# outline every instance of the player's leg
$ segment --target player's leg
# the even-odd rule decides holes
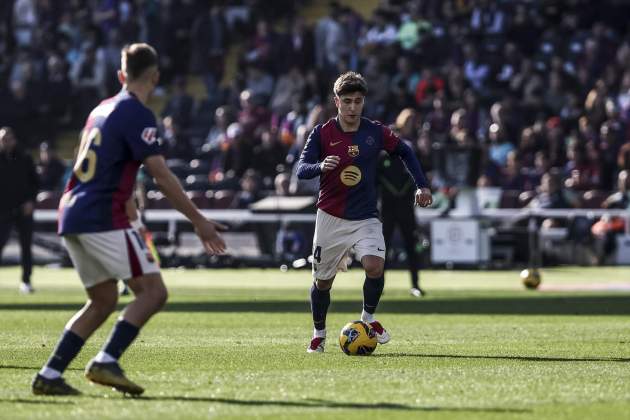
[[[378,256],[370,255],[366,255],[361,258],[361,262],[365,271],[365,279],[363,287],[363,307],[362,320],[369,323],[374,321],[373,317],[381,297],[384,287],[384,259]]]
[[[357,257],[361,262],[365,271],[365,278],[363,288],[363,308],[361,316],[361,320],[371,325],[376,333],[378,342],[384,344],[389,341],[390,335],[374,317],[376,311],[384,288],[384,272],[385,254],[386,252],[381,223],[378,219],[371,219],[363,221],[361,226],[357,231],[355,235],[356,242],[354,246]]]
[[[2,260],[3,251],[10,237],[11,229],[13,224],[13,220],[11,216],[7,215],[0,215],[0,263]]]
[[[416,237],[417,225],[415,219],[414,208],[410,206],[401,208],[399,212],[398,211],[397,223],[400,229],[407,256],[408,269],[411,277],[411,288],[410,292],[413,297],[421,297],[426,293],[420,288],[419,281],[419,262],[418,253],[416,249]]]
[[[16,226],[18,233],[21,257],[22,275],[22,279],[21,290],[26,293],[33,293],[34,290],[31,284],[32,264],[32,247],[33,225],[33,214],[28,215],[18,215],[16,222]]]
[[[326,332],[326,317],[330,302],[330,291],[339,266],[349,247],[347,243],[349,235],[344,231],[346,227],[343,220],[329,215],[322,211],[318,211],[316,221],[313,243],[313,259],[312,274],[314,281],[310,290],[310,298],[314,329],[311,341],[306,351],[311,353],[324,351]]]
[[[84,307],[67,322],[64,331],[47,363],[36,376],[32,385],[32,392],[38,395],[76,395],[80,392],[64,382],[62,376],[63,372],[80,351],[84,343],[91,335],[109,316],[115,309],[117,301],[117,290],[115,280],[107,278],[106,269],[84,249],[77,237],[67,237],[64,242],[72,260],[86,289],[88,300]]]
[[[162,308],[167,299],[167,292],[158,268],[140,237],[134,234],[133,230],[129,229],[125,231],[119,231],[114,241],[118,241],[124,243],[122,255],[118,255],[113,258],[108,258],[103,260],[104,265],[113,265],[112,269],[118,270],[118,277],[128,279],[128,285],[135,294],[135,298],[125,309],[114,326],[106,342],[95,358],[86,366],[86,377],[93,382],[104,385],[111,386],[122,392],[138,395],[144,392],[143,388],[127,379],[117,361],[130,346],[138,335],[141,327],[156,313]]]
[[[306,351],[310,353],[317,352],[323,352],[326,338],[326,318],[328,309],[330,305],[330,292],[334,280],[334,276],[326,280],[320,280],[315,278],[310,290],[310,302],[314,328],[313,332],[313,336],[309,345]]]

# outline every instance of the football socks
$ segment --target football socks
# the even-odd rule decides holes
[[[314,326],[316,330],[325,330],[326,326],[326,317],[328,308],[330,304],[330,289],[325,290],[321,290],[316,287],[314,282],[310,291],[310,300]]]
[[[53,353],[44,367],[40,372],[40,374],[48,379],[54,379],[62,374],[70,363],[80,351],[85,341],[80,336],[69,330],[64,330],[64,331]]]
[[[378,305],[381,296],[384,288],[384,276],[382,275],[378,278],[371,278],[366,276],[363,288],[363,292],[364,298],[363,307],[364,311],[370,314],[374,314]]]
[[[130,345],[139,333],[139,328],[122,319],[117,322],[110,336],[104,346],[102,351],[116,360],[118,360],[124,352]]]

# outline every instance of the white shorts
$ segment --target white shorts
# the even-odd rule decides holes
[[[315,231],[313,243],[313,261],[312,272],[315,279],[327,280],[335,276],[338,270],[345,270],[345,262],[348,251],[353,250],[356,258],[359,262],[364,255],[373,255],[385,259],[385,244],[382,229],[382,224],[379,219],[373,218],[362,220],[349,220],[338,218],[318,209],[316,219]]]
[[[103,232],[76,234],[64,236],[64,244],[85,288],[89,288],[109,279],[115,279],[126,280],[147,274],[159,272],[159,268],[144,241],[135,229],[130,228]]]

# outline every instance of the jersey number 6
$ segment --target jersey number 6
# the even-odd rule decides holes
[[[73,171],[77,178],[83,183],[90,181],[95,175],[97,160],[97,155],[95,151],[91,149],[92,144],[98,147],[101,143],[101,133],[99,129],[95,127],[88,131],[87,130],[83,133],[76,162],[73,168]]]

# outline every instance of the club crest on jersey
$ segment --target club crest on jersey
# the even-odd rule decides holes
[[[359,155],[359,146],[357,145],[351,145],[349,146],[348,147],[348,155],[353,158]]]
[[[154,143],[157,139],[157,128],[155,127],[148,127],[144,128],[141,134],[141,138],[145,143],[150,144]]]
[[[372,136],[368,136],[366,140],[366,144],[370,146],[373,146],[375,143],[375,141],[373,137]]]

